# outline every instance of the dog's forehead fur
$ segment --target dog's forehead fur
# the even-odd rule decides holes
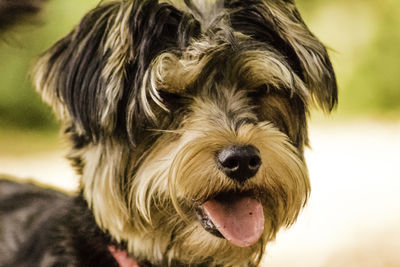
[[[220,78],[253,89],[263,84],[273,84],[276,89],[292,90],[306,101],[311,98],[326,110],[332,109],[336,102],[336,86],[334,73],[324,46],[309,32],[291,1],[267,0],[235,1],[226,1],[192,1],[137,1],[105,2],[88,14],[74,31],[52,48],[51,59],[44,56],[37,66],[37,86],[45,100],[51,104],[61,118],[72,118],[80,132],[97,139],[102,132],[109,133],[117,129],[125,129],[131,139],[136,139],[131,125],[145,124],[154,117],[151,107],[154,102],[162,107],[162,101],[155,92],[160,89],[179,92],[194,84],[201,84],[201,80]],[[202,27],[206,20],[206,27]]]
[[[176,260],[188,264],[209,263],[208,266],[250,266],[259,262],[266,243],[273,239],[280,227],[292,224],[308,198],[309,182],[302,150],[307,143],[307,116],[309,104],[313,103],[330,112],[338,99],[335,77],[326,49],[306,27],[292,1],[288,0],[192,0],[130,0],[126,1],[105,1],[86,15],[77,27],[42,56],[34,70],[37,89],[62,121],[67,135],[72,141],[72,148],[69,155],[81,176],[81,191],[95,217],[97,224],[117,241],[125,243],[130,253],[142,259],[150,260],[159,264]],[[195,216],[194,205],[222,192],[252,192],[263,205],[265,217],[265,232],[258,242],[252,246],[241,249],[234,247],[226,241],[205,233]],[[218,169],[215,158],[217,152],[232,145],[251,145],[259,150],[263,162],[256,176],[242,184],[236,183]]]

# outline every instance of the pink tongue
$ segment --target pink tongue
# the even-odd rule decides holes
[[[203,211],[214,224],[221,234],[229,241],[233,244],[240,247],[246,247],[251,245],[258,241],[262,234],[264,229],[264,219],[263,208],[260,202],[250,197],[238,197],[237,199],[226,201],[219,201],[214,199],[206,202],[202,205]]]

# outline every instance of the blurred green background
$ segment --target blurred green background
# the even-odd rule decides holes
[[[298,0],[297,4],[304,19],[314,33],[330,48],[330,52],[337,74],[340,91],[339,107],[334,116],[341,118],[348,118],[371,117],[390,120],[399,118],[400,110],[400,92],[399,88],[400,80],[399,66],[400,52],[400,2],[396,0],[355,0],[351,1],[343,0]],[[43,104],[33,88],[28,73],[38,55],[71,30],[87,10],[95,6],[99,0],[51,0],[46,6],[38,23],[18,28],[1,37],[0,50],[0,128],[15,131],[25,130],[52,131],[56,129],[57,125],[49,107]]]

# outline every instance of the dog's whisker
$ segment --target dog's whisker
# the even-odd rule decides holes
[[[182,130],[172,130],[156,129],[146,129],[146,131],[156,132],[169,133],[182,134],[186,131]]]

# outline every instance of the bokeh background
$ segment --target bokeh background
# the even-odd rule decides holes
[[[309,204],[299,218],[298,223],[287,231],[282,231],[275,242],[269,246],[262,266],[317,266],[369,266],[373,267],[400,266],[400,83],[400,2],[396,0],[296,0],[304,19],[311,29],[329,48],[338,79],[340,93],[338,110],[328,116],[313,111],[310,131],[312,148],[306,152],[313,190]],[[32,179],[68,190],[76,189],[77,179],[64,159],[65,145],[58,138],[58,124],[48,107],[42,103],[32,86],[29,72],[38,55],[71,30],[85,12],[97,4],[98,0],[50,0],[38,21],[25,26],[16,28],[0,37],[0,172],[26,179]]]

